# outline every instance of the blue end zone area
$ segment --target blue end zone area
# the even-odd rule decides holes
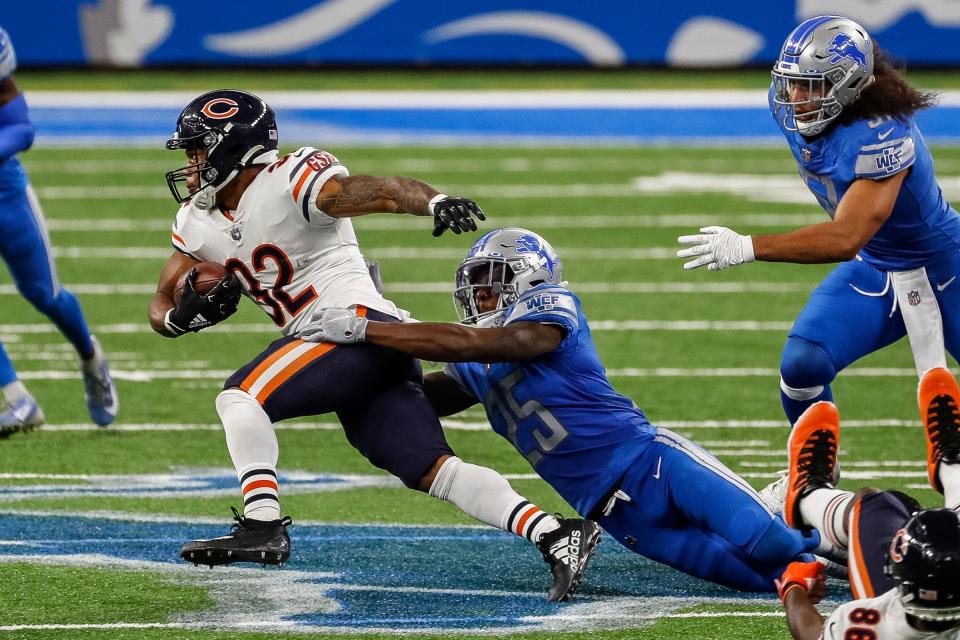
[[[281,629],[358,631],[367,630],[582,630],[638,627],[683,608],[710,603],[774,604],[770,595],[742,594],[697,580],[641,558],[607,538],[592,562],[580,594],[570,603],[549,603],[544,597],[550,582],[549,570],[534,547],[520,538],[487,528],[348,525],[292,526],[293,555],[284,569],[195,568],[178,560],[179,546],[186,540],[224,535],[227,524],[198,526],[182,522],[146,522],[84,517],[8,514],[0,515],[0,564],[13,561],[168,573],[173,581],[210,586],[209,593],[219,603],[274,594],[261,615],[263,624]],[[215,629],[237,624],[221,611],[185,612],[183,619]],[[251,575],[257,580],[256,595],[251,595]]]
[[[278,122],[283,144],[451,144],[490,143],[518,145],[593,143],[597,144],[660,144],[757,145],[782,144],[782,138],[766,107],[726,107],[680,108],[662,107],[556,108],[546,105],[540,108],[277,108]],[[131,107],[77,108],[31,107],[31,115],[37,130],[39,145],[54,146],[69,144],[132,145],[161,147],[173,130],[180,109],[174,108]],[[920,114],[918,121],[926,139],[934,143],[960,143],[960,107],[951,104]]]

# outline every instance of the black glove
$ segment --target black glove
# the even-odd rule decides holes
[[[206,295],[201,295],[196,292],[194,282],[197,274],[194,268],[187,276],[179,304],[167,312],[165,319],[165,325],[168,331],[176,336],[189,332],[196,332],[217,324],[236,312],[241,293],[241,286],[237,278],[232,275],[222,280]]]
[[[486,219],[484,213],[474,201],[466,198],[455,198],[441,194],[430,201],[429,208],[434,217],[433,237],[438,237],[448,229],[459,235],[462,231],[477,231],[477,226],[473,218],[474,217],[482,221]]]

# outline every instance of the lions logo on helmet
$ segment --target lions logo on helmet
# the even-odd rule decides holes
[[[873,82],[873,43],[865,29],[854,21],[838,16],[818,16],[802,23],[789,35],[772,70],[773,101],[776,115],[786,129],[798,132],[805,136],[814,136],[820,133],[848,107],[858,99],[862,91]]]
[[[462,322],[472,324],[494,324],[502,320],[503,312],[524,292],[543,283],[562,284],[562,265],[559,255],[546,240],[534,232],[520,228],[503,228],[489,232],[475,242],[458,268],[456,275],[456,288],[453,294],[455,308]],[[483,312],[479,310],[476,299],[477,289],[490,289],[498,298],[495,309]]]
[[[278,146],[276,119],[273,110],[260,98],[247,92],[235,90],[215,90],[197,97],[185,107],[178,118],[176,130],[166,144],[168,150],[206,150],[206,159],[202,162],[188,165],[166,173],[167,186],[179,204],[191,198],[199,208],[208,209],[214,207],[217,192],[225,186],[243,169],[253,164],[267,163],[273,160]],[[194,192],[181,193],[179,187],[193,174],[199,177],[199,188]]]

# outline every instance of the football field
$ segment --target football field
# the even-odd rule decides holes
[[[224,533],[240,496],[213,402],[224,379],[276,338],[275,327],[249,300],[223,325],[171,341],[152,333],[145,318],[159,270],[171,252],[170,226],[176,207],[162,178],[183,156],[160,150],[45,147],[22,156],[45,211],[61,281],[78,295],[95,333],[110,357],[121,400],[118,422],[106,430],[90,426],[73,350],[49,322],[18,296],[6,272],[0,273],[0,338],[49,421],[42,429],[0,441],[0,638],[188,638],[386,637],[393,635],[534,638],[788,638],[775,598],[741,594],[695,580],[631,554],[609,539],[601,545],[576,599],[559,605],[545,601],[549,572],[534,548],[520,539],[477,525],[450,506],[410,490],[371,466],[348,445],[332,415],[279,424],[282,508],[294,519],[292,559],[282,569],[193,567],[177,560],[183,541]],[[675,238],[714,223],[745,233],[770,233],[821,220],[824,214],[806,193],[786,148],[327,147],[354,173],[413,175],[445,192],[475,198],[489,215],[482,227],[523,226],[542,234],[559,250],[570,286],[580,297],[613,385],[644,409],[651,421],[697,440],[759,488],[785,468],[786,427],[778,396],[778,356],[793,319],[828,266],[750,265],[718,273],[682,271]],[[841,373],[834,387],[843,422],[841,449],[844,489],[867,485],[908,490],[929,506],[940,500],[926,485],[924,440],[916,409],[916,373],[906,340]],[[451,299],[454,271],[476,235],[431,237],[429,219],[377,214],[354,221],[365,256],[380,260],[387,295],[420,320],[456,321]],[[504,472],[518,491],[550,512],[573,513],[508,443],[489,430],[482,412],[474,409],[444,422],[450,442],[460,457]],[[933,152],[947,197],[960,198],[959,149],[938,146]],[[846,598],[845,584],[832,582],[831,602]]]

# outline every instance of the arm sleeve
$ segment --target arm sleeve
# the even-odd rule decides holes
[[[305,220],[311,225],[322,226],[333,224],[337,219],[328,215],[316,206],[317,195],[329,179],[335,175],[348,176],[350,172],[330,153],[305,146],[293,155],[293,163],[289,173],[291,197],[300,209]]]
[[[870,127],[867,134],[861,142],[856,156],[854,173],[856,179],[884,179],[907,169],[915,163],[915,145],[911,124],[891,119],[876,127]]]
[[[34,128],[29,119],[27,104],[22,93],[0,107],[0,160],[4,160],[31,147],[34,139]]]
[[[579,302],[572,292],[563,287],[552,285],[540,285],[523,293],[507,311],[504,326],[520,321],[530,321],[557,325],[564,329],[565,337],[558,348],[562,349],[567,345],[576,342],[579,329]]]

